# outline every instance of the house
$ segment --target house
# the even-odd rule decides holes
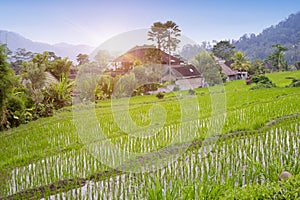
[[[238,71],[231,69],[232,68],[227,65],[229,64],[225,64],[225,61],[218,61],[218,64],[221,68],[221,72],[227,76],[227,81],[237,80],[238,78]]]
[[[204,80],[203,76],[201,74],[197,69],[197,68],[192,65],[184,65],[180,64],[182,65],[173,65],[168,68],[169,70],[166,72],[162,78],[162,82],[170,81],[174,83],[168,87],[171,91],[172,90],[177,86],[180,90],[185,90],[198,88],[204,86],[205,81]]]
[[[106,73],[112,74],[110,75],[114,77],[117,74],[122,75],[126,73],[132,69],[135,65],[142,64],[140,65],[147,64],[149,65],[154,64],[160,64],[163,69],[161,73],[161,82],[171,82],[172,84],[168,86],[169,87],[162,90],[167,91],[172,91],[176,85],[180,90],[194,89],[203,86],[204,82],[204,78],[197,69],[192,65],[188,65],[184,64],[184,61],[159,49],[152,45],[143,45],[141,46],[136,46],[131,49],[124,54],[120,56],[113,60],[113,66],[116,66],[116,68],[112,70],[106,70]]]
[[[225,61],[219,58],[215,57],[214,57],[217,63],[221,68],[221,72],[227,76],[227,81],[237,80],[240,79],[244,79],[248,78],[248,72],[242,71],[240,71],[232,69],[231,64],[234,62],[230,61]]]
[[[128,70],[132,68],[136,63],[136,62],[140,62],[141,64],[150,63],[162,64],[177,65],[185,62],[176,57],[166,53],[152,45],[144,45],[142,46],[136,46],[131,49],[124,54],[120,56],[113,60],[114,64],[115,67],[116,65],[116,68],[121,68],[125,70]]]

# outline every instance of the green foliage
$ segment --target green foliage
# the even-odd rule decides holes
[[[272,46],[274,44],[279,44],[283,46],[288,48],[289,50],[285,52],[284,58],[290,63],[294,63],[299,61],[300,57],[299,38],[300,27],[299,23],[300,19],[300,12],[296,12],[298,13],[292,14],[285,19],[280,22],[276,25],[268,27],[259,34],[255,35],[255,34],[246,35],[242,36],[239,40],[234,42],[233,44],[238,51],[242,51],[252,60],[258,59],[265,60],[269,57],[267,56],[271,54],[275,51]]]
[[[287,48],[282,46],[279,44],[275,44],[271,46],[274,47],[276,47],[276,49],[272,54],[268,56],[268,62],[270,62],[275,68],[275,69],[280,71],[287,70],[288,66],[288,64],[286,60],[284,58],[284,52],[288,50]]]
[[[148,83],[148,76],[147,71],[146,73],[147,68],[143,66],[137,66],[135,67],[130,71],[134,73],[136,81],[137,81],[138,86],[141,86]]]
[[[300,62],[296,62],[295,65],[296,69],[299,70],[300,70]]]
[[[31,95],[34,101],[35,105],[35,114],[37,114],[38,110],[38,106],[43,100],[43,88],[45,85],[45,81],[46,77],[45,72],[46,68],[45,64],[41,63],[39,62],[41,61],[35,61],[37,62],[33,62],[23,63],[23,70],[22,74],[23,84],[24,84]]]
[[[242,52],[239,51],[235,53],[232,58],[233,62],[231,65],[233,69],[241,71],[249,71],[250,66],[250,62],[248,58],[246,57],[245,56]]]
[[[36,119],[40,118],[41,117],[48,117],[53,116],[54,112],[54,108],[55,109],[53,104],[52,103],[47,101],[42,101],[44,102],[39,103],[37,106],[36,110],[33,115],[33,118]]]
[[[252,77],[252,82],[257,84],[255,85],[257,86],[252,87],[251,90],[255,90],[265,88],[272,88],[277,86],[267,77],[262,75],[260,76],[258,76]]]
[[[221,41],[214,45],[212,51],[215,56],[222,59],[227,61],[231,59],[234,54],[234,49],[235,47],[228,41]]]
[[[7,121],[6,118],[6,108],[8,101],[9,98],[12,92],[13,85],[15,81],[15,79],[13,71],[10,67],[9,69],[9,65],[6,60],[6,56],[4,53],[5,51],[1,45],[0,47],[0,124],[0,130],[3,130]]]
[[[103,70],[104,69],[99,68],[97,63],[93,62],[94,63],[87,63],[80,66],[76,79],[74,92],[79,93],[79,97],[81,101],[86,102],[94,102],[99,94],[95,93],[99,91],[99,87],[98,82],[101,76],[100,76]]]
[[[57,59],[53,61],[49,62],[49,64],[47,66],[46,71],[49,71],[58,81],[63,75],[64,74],[68,75],[70,71],[70,67],[72,66],[72,61],[71,61],[66,58],[64,59]]]
[[[119,77],[116,77],[114,78],[109,75],[101,75],[98,82],[98,93],[97,99],[101,100],[111,98],[112,92],[113,94],[113,89],[116,82],[118,81]]]
[[[188,92],[189,95],[195,95],[196,94],[195,90],[191,89],[189,89]]]
[[[290,87],[300,87],[300,79],[292,77],[288,77],[285,79],[291,79],[292,81],[291,85],[290,83],[289,86]]]
[[[66,74],[62,74],[62,75],[59,82],[57,83],[53,83],[49,86],[48,86],[44,92],[44,101],[46,101],[48,105],[49,104],[53,104],[53,106],[55,109],[59,109],[63,107],[71,105],[72,101],[72,96],[71,96],[73,84],[74,82],[69,80]]]
[[[165,95],[163,92],[158,92],[156,95],[157,98],[159,99],[163,99]]]
[[[196,55],[194,60],[192,62],[193,64],[204,77],[206,82],[211,86],[222,83],[222,79],[220,73],[220,68],[215,62],[211,55],[205,51],[202,51],[202,52]]]
[[[291,80],[286,78],[287,77],[293,77],[297,79],[300,79],[300,70],[296,71],[288,71],[272,73],[265,74],[269,79],[279,87],[284,87],[288,86],[291,82]]]
[[[266,84],[271,82],[268,77],[264,76],[254,76],[256,77],[252,77],[252,82],[255,83],[262,83]]]
[[[265,199],[270,195],[274,198],[297,199],[299,185],[298,180],[287,185],[283,182],[277,183],[278,174],[285,168],[297,177],[299,172],[298,152],[299,146],[298,140],[299,136],[299,90],[295,88],[273,88],[269,90],[249,91],[243,81],[233,81],[225,85],[226,94],[226,116],[221,134],[225,137],[219,137],[214,145],[206,144],[196,140],[178,157],[161,169],[144,173],[117,172],[105,166],[92,155],[90,150],[97,150],[99,146],[96,140],[91,140],[91,146],[83,146],[78,138],[78,131],[72,112],[57,112],[53,117],[36,121],[0,134],[0,174],[3,174],[0,186],[0,198],[5,198],[18,192],[25,191],[26,199],[30,198],[28,190],[65,182],[79,178],[86,178],[86,186],[70,185],[69,191],[76,188],[78,192],[76,197],[71,193],[64,190],[57,192],[56,197],[73,198],[104,199],[108,197],[115,199],[156,199],[244,199]],[[158,101],[154,95],[130,98],[129,114],[137,125],[149,125],[149,109],[155,104],[162,106],[167,113],[167,118],[163,127],[155,136],[139,139],[132,137],[120,130],[114,121],[111,105],[111,101],[102,101],[95,105],[95,116],[111,144],[118,144],[129,152],[151,151],[151,155],[141,159],[141,161],[149,161],[156,156],[155,152],[159,148],[164,147],[169,141],[173,141],[184,132],[196,134],[197,138],[205,135],[211,126],[217,121],[211,114],[211,95],[208,88],[195,89],[202,96],[196,96],[200,107],[199,113],[201,117],[196,120],[188,121],[180,127],[182,109],[172,94],[162,101]],[[89,118],[91,114],[91,109],[80,113],[85,120],[87,132],[94,131],[95,136],[99,134],[97,127],[89,127]],[[99,175],[99,181],[90,180],[91,174]],[[275,119],[279,121],[269,127],[265,124]],[[123,114],[124,110],[122,106],[117,109],[118,114]],[[48,192],[42,197],[47,198],[55,193]],[[109,149],[104,149],[103,156],[110,154]],[[275,193],[269,192],[274,190],[268,184],[274,186]],[[94,187],[96,182],[101,187]],[[164,156],[163,152],[157,156]],[[250,188],[255,184],[255,189]],[[244,132],[235,132],[239,130]]]
[[[136,78],[134,73],[131,72],[131,73],[123,75],[118,81],[115,85],[113,93],[114,97],[119,98],[125,97],[129,97],[133,94],[135,89],[137,88],[138,84],[138,82]]]
[[[19,74],[22,70],[22,66],[23,62],[28,62],[33,58],[34,54],[32,52],[28,51],[25,50],[27,49],[22,48],[18,48],[13,54],[11,57],[10,63],[12,68],[16,71],[16,74]]]
[[[288,179],[281,182],[271,182],[264,184],[257,184],[257,183],[245,186],[245,187],[231,189],[226,191],[226,198],[229,199],[276,199],[280,200],[289,199],[298,199],[300,195],[300,174],[297,175],[292,177]]]
[[[94,58],[97,63],[98,63],[100,68],[105,69],[106,69],[108,64],[112,58],[112,57],[108,51],[104,50],[99,50],[95,56]],[[80,61],[81,64],[83,62],[81,61]],[[79,55],[79,59],[81,59],[80,57]],[[84,58],[82,59],[84,60]],[[83,61],[84,62],[86,61]]]
[[[259,60],[258,59],[254,60],[251,64],[248,73],[249,71],[249,75],[260,75],[264,74],[269,70],[267,69],[266,69],[262,60]]]
[[[6,128],[11,128],[19,126],[21,124],[23,124],[27,123],[31,121],[33,117],[30,109],[27,109],[23,99],[17,94],[13,94],[9,96],[5,112],[6,116],[6,125],[5,123]]]
[[[176,23],[172,21],[168,21],[164,23],[158,22],[153,23],[153,24],[150,31],[148,31],[148,40],[157,42],[157,48],[169,53],[176,50],[177,46],[180,42],[181,41],[177,38],[181,35],[180,33],[181,31]]]
[[[87,63],[89,62],[89,58],[87,54],[81,54],[81,53],[77,55],[77,59],[78,65],[88,64]]]

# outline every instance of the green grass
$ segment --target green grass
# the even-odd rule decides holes
[[[179,195],[185,195],[189,197],[197,197],[197,195],[213,195],[217,195],[233,187],[235,183],[242,181],[240,176],[231,177],[225,176],[225,184],[221,181],[222,177],[215,177],[218,181],[211,182],[209,177],[221,169],[223,173],[232,166],[238,166],[243,163],[250,168],[267,169],[259,174],[250,170],[246,177],[246,181],[258,179],[262,175],[268,175],[270,180],[274,181],[277,172],[287,166],[294,172],[299,172],[299,161],[290,166],[287,162],[293,159],[294,153],[283,146],[276,146],[278,139],[274,138],[268,141],[266,132],[279,130],[290,138],[294,138],[293,133],[299,133],[299,117],[290,119],[285,117],[300,113],[300,88],[285,88],[291,81],[285,77],[300,77],[300,71],[282,72],[266,75],[279,87],[252,91],[248,90],[253,86],[247,86],[244,80],[230,82],[225,84],[223,89],[203,88],[196,89],[196,96],[187,96],[187,91],[166,94],[164,99],[158,100],[155,95],[132,97],[129,101],[129,111],[127,117],[123,99],[116,101],[114,114],[109,100],[98,102],[95,106],[95,116],[105,134],[105,139],[131,152],[146,152],[166,146],[171,140],[178,144],[181,131],[193,136],[195,141],[201,141],[212,129],[210,123],[223,123],[222,129],[214,134],[228,134],[242,131],[249,135],[249,141],[248,145],[241,136],[234,137],[218,144],[219,151],[224,148],[230,160],[229,163],[223,159],[221,153],[206,157],[205,162],[218,163],[219,169],[211,164],[214,169],[207,173],[197,174],[194,170],[203,163],[201,159],[194,161],[187,165],[184,161],[170,167],[170,172],[165,174],[161,172],[157,174],[126,174],[126,181],[119,186],[107,180],[116,191],[124,189],[126,194],[133,192],[133,196],[137,198],[153,197],[161,195],[171,197],[181,191]],[[100,144],[104,145],[106,141],[99,141],[98,130],[93,127],[93,116],[90,110],[82,110],[79,120],[87,124],[78,135],[78,120],[73,118],[72,107],[59,110],[53,117],[41,119],[19,127],[0,133],[0,197],[9,195],[20,191],[53,183],[64,179],[75,178],[86,178],[96,173],[111,169],[97,161],[89,151],[89,143],[92,149]],[[153,131],[157,125],[162,128],[155,137],[141,139],[135,137],[131,130],[132,137],[127,135],[114,120],[117,115],[124,120],[125,128],[131,119],[137,126],[143,126],[146,130],[150,130],[148,126],[154,121]],[[266,151],[268,165],[267,168],[261,166],[251,158],[256,155],[261,157],[258,138],[261,133],[267,142],[266,149],[290,152],[290,157],[285,158],[278,154],[279,162],[272,164],[273,154]],[[212,102],[218,109],[225,105],[226,117],[212,118]],[[233,158],[243,155],[239,152],[241,148],[247,152],[249,159],[245,156],[240,163]],[[197,177],[208,181],[211,187],[204,187],[201,182],[191,182]],[[198,148],[183,154],[184,159],[192,160],[193,155]],[[127,188],[126,185],[135,185],[141,185],[140,193],[134,188]],[[182,112],[187,112],[188,121],[182,124]],[[167,187],[165,182],[157,182],[157,177],[160,181],[164,180],[173,182],[172,187]],[[196,101],[199,106],[198,119],[193,106]],[[265,124],[273,120],[279,120],[271,128]],[[180,101],[185,105],[193,109],[182,111]],[[159,123],[162,119],[164,112],[166,116],[164,124]],[[81,140],[84,132],[89,140]],[[157,190],[151,191],[153,184],[157,184]],[[196,192],[193,188],[196,184],[201,189]],[[157,113],[151,119],[151,112]],[[183,170],[185,174],[184,178],[180,175]],[[256,146],[253,150],[249,144]],[[25,181],[31,176],[31,181]],[[270,168],[276,173],[271,173]],[[115,174],[111,176],[117,178]],[[28,167],[32,165],[37,167]],[[288,140],[280,139],[287,142]]]
[[[284,87],[290,84],[291,82],[291,80],[289,79],[285,79],[288,77],[300,78],[300,70],[296,71],[281,72],[268,74],[267,73],[267,77],[279,87]]]

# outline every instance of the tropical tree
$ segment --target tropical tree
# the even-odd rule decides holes
[[[106,50],[99,50],[94,58],[97,63],[98,63],[100,68],[105,69],[112,58],[112,57],[108,51]]]
[[[103,70],[99,67],[97,63],[94,62],[90,63],[83,64],[78,72],[75,85],[76,87],[74,88],[75,92],[79,94],[79,98],[80,102],[94,102],[96,98],[95,97],[98,90],[98,83],[101,73],[102,75]]]
[[[213,47],[212,51],[215,56],[227,61],[230,60],[233,55],[234,55],[234,51],[235,47],[228,41],[221,41],[219,42],[213,46]]]
[[[101,75],[98,82],[98,85],[96,93],[96,98],[99,99],[105,99],[110,98],[113,92],[114,85],[116,81],[117,81],[119,77],[118,76],[114,78],[112,76],[108,75]]]
[[[11,95],[14,81],[14,74],[12,69],[10,68],[8,63],[6,59],[6,55],[4,53],[5,51],[1,45],[0,47],[0,113],[1,125],[0,129],[3,130],[6,123],[6,114],[5,116],[6,107],[8,100],[9,96]]]
[[[287,70],[288,65],[287,62],[284,57],[284,52],[288,50],[287,48],[282,46],[279,44],[274,44],[271,46],[276,48],[276,49],[273,54],[269,55],[268,57],[268,61],[278,70]]]
[[[116,98],[126,97],[130,97],[134,92],[138,85],[138,83],[135,77],[135,74],[131,72],[131,73],[126,74],[121,77],[115,85],[113,95]]]
[[[148,32],[148,40],[152,41],[157,43],[157,48],[160,49],[161,49],[163,41],[165,37],[165,27],[163,23],[161,22],[156,22],[151,26],[151,30],[149,31]]]
[[[156,22],[151,26],[151,30],[148,33],[148,40],[152,41],[156,41],[157,45],[157,48],[161,50],[167,51],[170,53],[171,51],[175,51],[180,42],[181,41],[177,38],[181,36],[181,31],[176,23],[172,21],[168,21],[164,23],[160,22]]]
[[[60,59],[62,58],[58,56],[54,53],[56,52],[52,52],[48,51],[48,57],[49,61],[61,60]]]
[[[81,54],[81,53],[77,55],[77,59],[78,65],[82,65],[88,63],[89,61],[89,56],[86,54]]]
[[[197,54],[192,62],[193,64],[203,76],[208,84],[211,85],[219,84],[223,82],[221,77],[220,74],[220,68],[216,63],[211,55],[205,51],[203,51],[198,54]]]
[[[65,106],[71,105],[72,101],[72,97],[71,95],[74,82],[69,80],[67,74],[63,73],[62,74],[60,80],[58,83],[53,83],[49,86],[47,88],[44,93],[45,99],[47,99],[48,103],[48,104],[52,103],[55,109],[59,109]]]
[[[46,52],[36,54],[31,60],[34,64],[35,63],[40,66],[43,65],[47,66],[50,60],[49,52],[45,51]]]
[[[72,65],[73,64],[72,61],[68,60],[67,58],[61,59],[62,58],[58,58],[48,63],[46,67],[46,71],[50,72],[58,81],[63,75],[68,75],[70,71],[70,68]]]
[[[241,71],[249,71],[250,67],[250,63],[249,59],[241,52],[239,51],[237,52],[236,52],[232,58],[233,62],[231,65],[233,68],[233,69]]]
[[[142,66],[137,66],[135,67],[134,67],[132,71],[135,75],[135,78],[139,86],[143,85],[143,84],[147,83],[147,79],[148,77],[146,71],[147,70],[146,67]]]
[[[252,62],[249,70],[249,74],[252,75],[256,75],[265,74],[267,70],[262,60],[257,59]]]
[[[22,68],[22,64],[23,62],[27,62],[31,60],[33,57],[34,55],[35,54],[29,51],[25,51],[27,50],[24,48],[18,48],[12,55],[10,60],[11,66],[16,72],[16,74],[19,74]]]
[[[169,54],[172,51],[176,51],[176,48],[180,42],[181,41],[177,38],[181,36],[181,31],[176,23],[172,21],[168,21],[164,24],[166,31],[165,29],[166,38],[164,42],[163,43],[163,47],[164,51],[167,51],[168,49]]]
[[[44,86],[46,77],[45,71],[46,69],[46,65],[42,63],[41,64],[37,63],[30,61],[32,62],[24,62],[23,65],[23,69],[22,76],[23,82],[31,95],[33,99],[35,108],[35,113],[36,115],[38,110],[38,106],[43,100],[43,92],[42,90]]]

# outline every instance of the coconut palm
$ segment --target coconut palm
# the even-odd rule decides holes
[[[233,69],[241,71],[249,71],[250,66],[250,62],[249,60],[242,52],[238,51],[239,52],[236,52],[232,58],[233,62],[231,65]]]

